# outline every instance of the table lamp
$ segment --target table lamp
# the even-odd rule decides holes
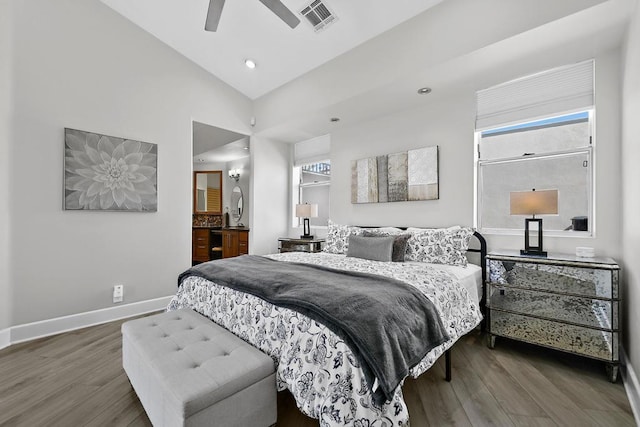
[[[310,204],[296,204],[296,217],[303,218],[303,233],[300,237],[304,239],[313,239],[314,237],[310,232],[309,218],[314,218],[318,216],[318,204]]]
[[[510,192],[510,215],[532,215],[532,218],[525,218],[525,248],[519,252],[524,255],[547,257],[547,252],[543,251],[543,224],[541,218],[535,218],[535,215],[548,214],[558,214],[558,190],[545,190],[537,191],[534,189],[531,191]],[[537,246],[531,244],[530,233],[537,231]]]

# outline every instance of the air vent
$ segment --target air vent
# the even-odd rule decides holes
[[[337,20],[337,16],[320,0],[315,0],[300,11],[300,14],[305,17],[312,26],[316,32],[324,29]]]

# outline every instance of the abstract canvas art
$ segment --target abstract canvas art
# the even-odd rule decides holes
[[[148,143],[72,129],[65,128],[64,185],[64,210],[136,211],[153,212],[157,211],[157,144]]]
[[[352,161],[352,170],[351,199],[352,203],[369,203],[426,200],[439,199],[438,168],[438,145],[402,152]]]

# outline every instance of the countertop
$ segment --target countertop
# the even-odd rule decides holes
[[[202,229],[221,230],[219,231],[228,230],[248,231],[251,230],[247,227],[239,227],[233,226],[229,227],[211,226],[192,226],[192,228],[197,229]]]

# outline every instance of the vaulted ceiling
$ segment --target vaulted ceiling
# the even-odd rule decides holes
[[[209,0],[101,0],[106,4],[242,93],[254,100],[255,133],[292,143],[330,132],[335,128],[429,103],[437,103],[457,92],[472,93],[476,90],[546,68],[586,59],[620,45],[635,0],[400,0],[392,2],[379,0],[322,0],[339,19],[318,33],[304,20],[292,30],[258,0],[226,1],[216,33],[204,31]],[[285,5],[296,14],[312,0],[282,0]],[[416,90],[423,86],[434,88],[427,97],[417,95]],[[246,58],[254,59],[258,65],[253,71],[243,65]],[[337,125],[328,120],[334,116],[343,118]]]
[[[258,0],[230,0],[225,2],[217,31],[209,32],[204,30],[209,0],[101,0],[106,4],[253,100],[301,75],[441,2],[443,0],[405,0],[390,2],[363,0],[321,0],[337,19],[323,30],[316,32],[310,22],[297,13],[314,0],[283,0],[284,4],[302,20],[294,29],[290,28]],[[243,64],[248,57],[257,62],[257,68],[251,71]]]

